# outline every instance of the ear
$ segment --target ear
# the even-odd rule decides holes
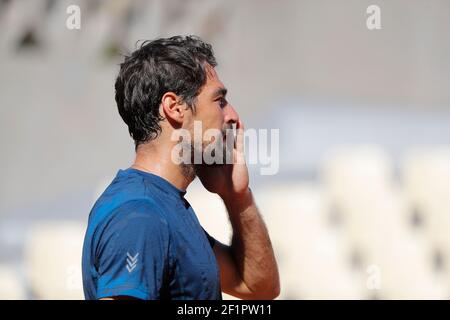
[[[182,102],[182,98],[172,92],[166,92],[163,96],[161,100],[161,104],[162,110],[164,116],[173,127],[177,129],[181,127],[185,118],[185,113],[187,108],[186,103]]]

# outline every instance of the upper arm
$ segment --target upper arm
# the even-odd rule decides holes
[[[98,274],[96,295],[97,299],[114,297],[119,298],[156,299],[160,298],[160,291],[165,274],[168,257],[168,251],[169,237],[167,224],[149,203],[128,203],[117,210],[115,217],[103,230],[97,251],[96,264]]]

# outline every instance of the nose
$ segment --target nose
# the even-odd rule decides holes
[[[232,105],[228,103],[226,107],[224,108],[225,116],[225,120],[224,118],[225,123],[231,123],[229,124],[237,123],[239,119],[239,116]]]

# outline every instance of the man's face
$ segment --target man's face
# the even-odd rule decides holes
[[[225,162],[226,152],[231,152],[230,148],[226,149],[226,144],[233,146],[233,141],[227,141],[226,129],[232,129],[232,124],[237,122],[239,117],[233,107],[226,99],[227,90],[219,78],[214,68],[207,66],[207,80],[205,84],[202,88],[198,96],[195,105],[195,111],[192,116],[189,126],[189,130],[194,138],[194,150],[199,151],[196,147],[202,145],[202,153],[207,148],[220,148],[222,145],[224,160]],[[202,137],[194,133],[194,123],[201,124],[202,133]],[[213,138],[207,134],[208,132],[212,133],[219,132],[222,134]],[[227,138],[231,138],[229,134]]]

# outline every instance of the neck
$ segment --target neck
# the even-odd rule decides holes
[[[135,169],[151,173],[159,176],[163,178],[179,189],[185,191],[189,185],[195,178],[195,173],[192,166],[183,165],[179,165],[173,162],[171,156],[172,148],[171,146],[163,147],[150,143],[141,145],[137,148],[135,160],[131,167]]]

